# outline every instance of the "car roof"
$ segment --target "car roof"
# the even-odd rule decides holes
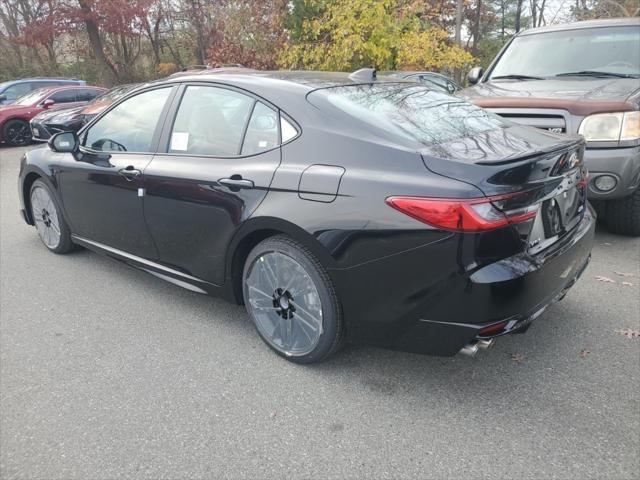
[[[53,81],[66,82],[73,83],[82,81],[82,80],[74,78],[50,77],[32,77],[28,78],[23,78],[14,80],[10,80],[0,83],[0,85],[11,85],[26,82],[40,82]]]
[[[588,20],[575,22],[568,24],[562,24],[539,27],[528,29],[520,32],[517,36],[526,36],[526,35],[558,31],[564,31],[591,28],[613,27],[630,26],[640,26],[640,17],[632,17],[630,18],[620,18],[608,19]]]
[[[352,73],[342,72],[302,71],[258,71],[246,69],[238,69],[238,71],[231,72],[227,71],[212,72],[211,70],[203,70],[189,74],[185,71],[183,75],[166,78],[152,83],[173,83],[207,81],[225,83],[250,89],[254,88],[262,90],[266,89],[275,92],[279,90],[288,92],[292,89],[310,91],[320,88],[371,83],[371,81],[363,81],[357,78],[351,78]],[[373,82],[404,82],[402,78],[386,77],[381,75]]]

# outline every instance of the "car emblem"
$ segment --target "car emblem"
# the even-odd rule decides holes
[[[549,127],[547,130],[553,133],[563,133],[563,128],[559,127]]]

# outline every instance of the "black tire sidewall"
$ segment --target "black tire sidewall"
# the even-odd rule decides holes
[[[248,307],[247,310],[256,330],[265,343],[273,350],[281,356],[295,363],[313,363],[323,360],[337,349],[341,340],[342,326],[341,310],[335,290],[325,270],[313,254],[301,245],[288,237],[279,236],[269,238],[258,244],[249,254],[246,260],[242,278],[244,299],[248,298],[246,280],[250,270],[256,259],[267,253],[278,252],[290,257],[303,267],[314,283],[321,300],[323,317],[323,331],[316,347],[308,354],[296,356],[288,355],[274,347],[261,333]]]
[[[26,125],[27,128],[30,128],[29,123],[23,120],[17,119],[14,119],[7,121],[3,127],[2,131],[4,140],[7,145],[13,147],[26,146],[30,144],[30,139],[23,143],[11,143],[8,139],[7,133],[12,124],[22,125]]]
[[[640,235],[640,187],[630,195],[621,199],[606,201],[606,209],[605,222],[608,230],[613,233],[636,237]]]
[[[55,206],[57,213],[60,230],[60,241],[56,248],[51,248],[42,242],[45,247],[52,252],[59,254],[66,253],[74,249],[74,245],[71,239],[71,231],[65,220],[59,203],[51,188],[42,180],[38,179],[33,182],[29,191],[29,201],[32,218],[36,218],[34,216],[32,201],[32,194],[35,188],[42,188],[46,190]]]

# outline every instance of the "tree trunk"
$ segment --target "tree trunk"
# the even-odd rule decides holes
[[[455,44],[461,48],[462,48],[461,37],[462,20],[463,10],[463,0],[457,0],[456,9],[456,14],[455,37]],[[456,68],[454,72],[454,76],[457,83],[461,83],[462,76],[462,72],[460,68]]]
[[[517,0],[515,19],[515,33],[517,33],[521,30],[521,26],[522,6],[523,0]]]
[[[102,81],[108,86],[112,86],[118,83],[119,79],[118,73],[115,67],[110,61],[105,54],[102,39],[100,35],[99,29],[92,17],[91,5],[88,0],[78,0],[83,15],[89,41],[93,53],[102,71]]]
[[[478,50],[478,46],[480,39],[480,25],[482,5],[482,0],[476,0],[476,9],[473,30],[473,43],[472,54],[477,57]]]

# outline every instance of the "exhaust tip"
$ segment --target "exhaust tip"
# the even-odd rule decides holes
[[[493,346],[494,342],[494,339],[489,339],[487,340],[479,340],[475,343],[479,348],[484,350],[488,349]]]
[[[473,344],[469,344],[465,346],[458,352],[466,356],[472,357],[476,355],[478,351],[479,350],[477,345]]]

